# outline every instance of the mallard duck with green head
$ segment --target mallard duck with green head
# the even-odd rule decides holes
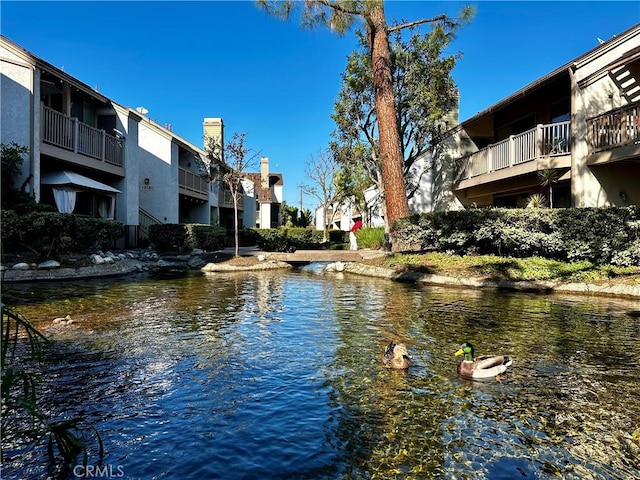
[[[392,341],[387,346],[383,358],[385,366],[392,369],[406,369],[413,365],[412,364],[406,346],[400,343],[397,344]]]
[[[459,350],[455,352],[456,356],[464,355],[464,359],[457,367],[457,374],[463,377],[477,379],[496,378],[501,374],[505,372],[512,363],[510,357],[503,355],[487,355],[474,358],[474,346],[467,342],[462,344]]]

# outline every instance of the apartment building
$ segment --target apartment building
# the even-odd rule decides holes
[[[204,174],[208,173],[204,150],[194,145],[172,132],[170,126],[161,126],[148,117],[144,108],[131,108],[120,105],[84,83],[29,52],[5,37],[0,35],[1,89],[1,123],[0,140],[4,145],[13,142],[29,148],[29,154],[23,165],[22,177],[18,181],[36,201],[53,204],[62,212],[93,217],[114,219],[126,224],[126,243],[135,246],[152,223],[210,223],[211,218],[218,218],[218,191],[215,185],[211,185]]]
[[[602,43],[574,60],[558,68],[461,123],[449,131],[440,145],[442,152],[434,156],[432,195],[435,210],[458,209],[473,205],[518,207],[525,206],[535,194],[553,207],[588,207],[621,206],[640,203],[640,25],[636,25]]]
[[[278,228],[282,221],[282,212],[283,190],[284,185],[282,173],[270,173],[269,168],[269,159],[266,157],[262,157],[260,163],[260,172],[251,172],[246,174],[246,180],[250,182],[254,185],[255,199],[255,226],[258,228]]]

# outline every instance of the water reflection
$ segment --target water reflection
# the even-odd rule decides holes
[[[640,306],[631,301],[424,287],[343,275],[327,275],[315,267],[287,272],[229,273],[121,281],[91,281],[4,287],[3,300],[20,306],[20,311],[57,340],[58,348],[45,367],[43,389],[51,394],[47,409],[57,415],[81,415],[96,426],[105,440],[106,463],[122,466],[126,478],[415,478],[510,479],[517,478],[624,479],[640,477],[640,402],[627,400],[639,398],[640,320],[624,314]],[[471,382],[456,378],[454,352],[463,341],[472,341],[479,353],[508,353],[515,363],[502,382]],[[407,372],[386,370],[380,360],[386,343],[392,339],[407,343],[417,365]],[[43,466],[34,459],[25,466],[9,461],[4,470],[18,478],[42,478]],[[67,327],[51,326],[51,318],[70,313],[78,323]]]

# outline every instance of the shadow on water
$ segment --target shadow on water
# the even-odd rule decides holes
[[[125,478],[237,479],[296,478],[412,478],[511,479],[518,478],[627,479],[640,477],[640,403],[627,400],[639,398],[640,322],[624,312],[638,309],[637,303],[615,300],[417,286],[324,272],[320,263],[289,271],[143,276],[134,281],[89,281],[4,287],[3,296],[57,341],[57,348],[42,369],[47,410],[59,416],[80,416],[100,430],[106,448],[105,464],[121,467]],[[463,341],[473,342],[479,353],[508,353],[515,362],[502,381],[472,382],[456,377],[454,352]],[[9,448],[3,471],[18,478],[42,478],[44,457],[38,456],[39,447],[25,459]],[[387,342],[392,339],[406,343],[416,364],[406,372],[385,369],[380,358]],[[50,319],[69,313],[77,322],[69,326],[53,326]]]

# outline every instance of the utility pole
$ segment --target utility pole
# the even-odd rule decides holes
[[[303,206],[303,190],[304,186],[303,185],[299,185],[300,191],[300,211],[299,209],[300,214],[302,214]]]

